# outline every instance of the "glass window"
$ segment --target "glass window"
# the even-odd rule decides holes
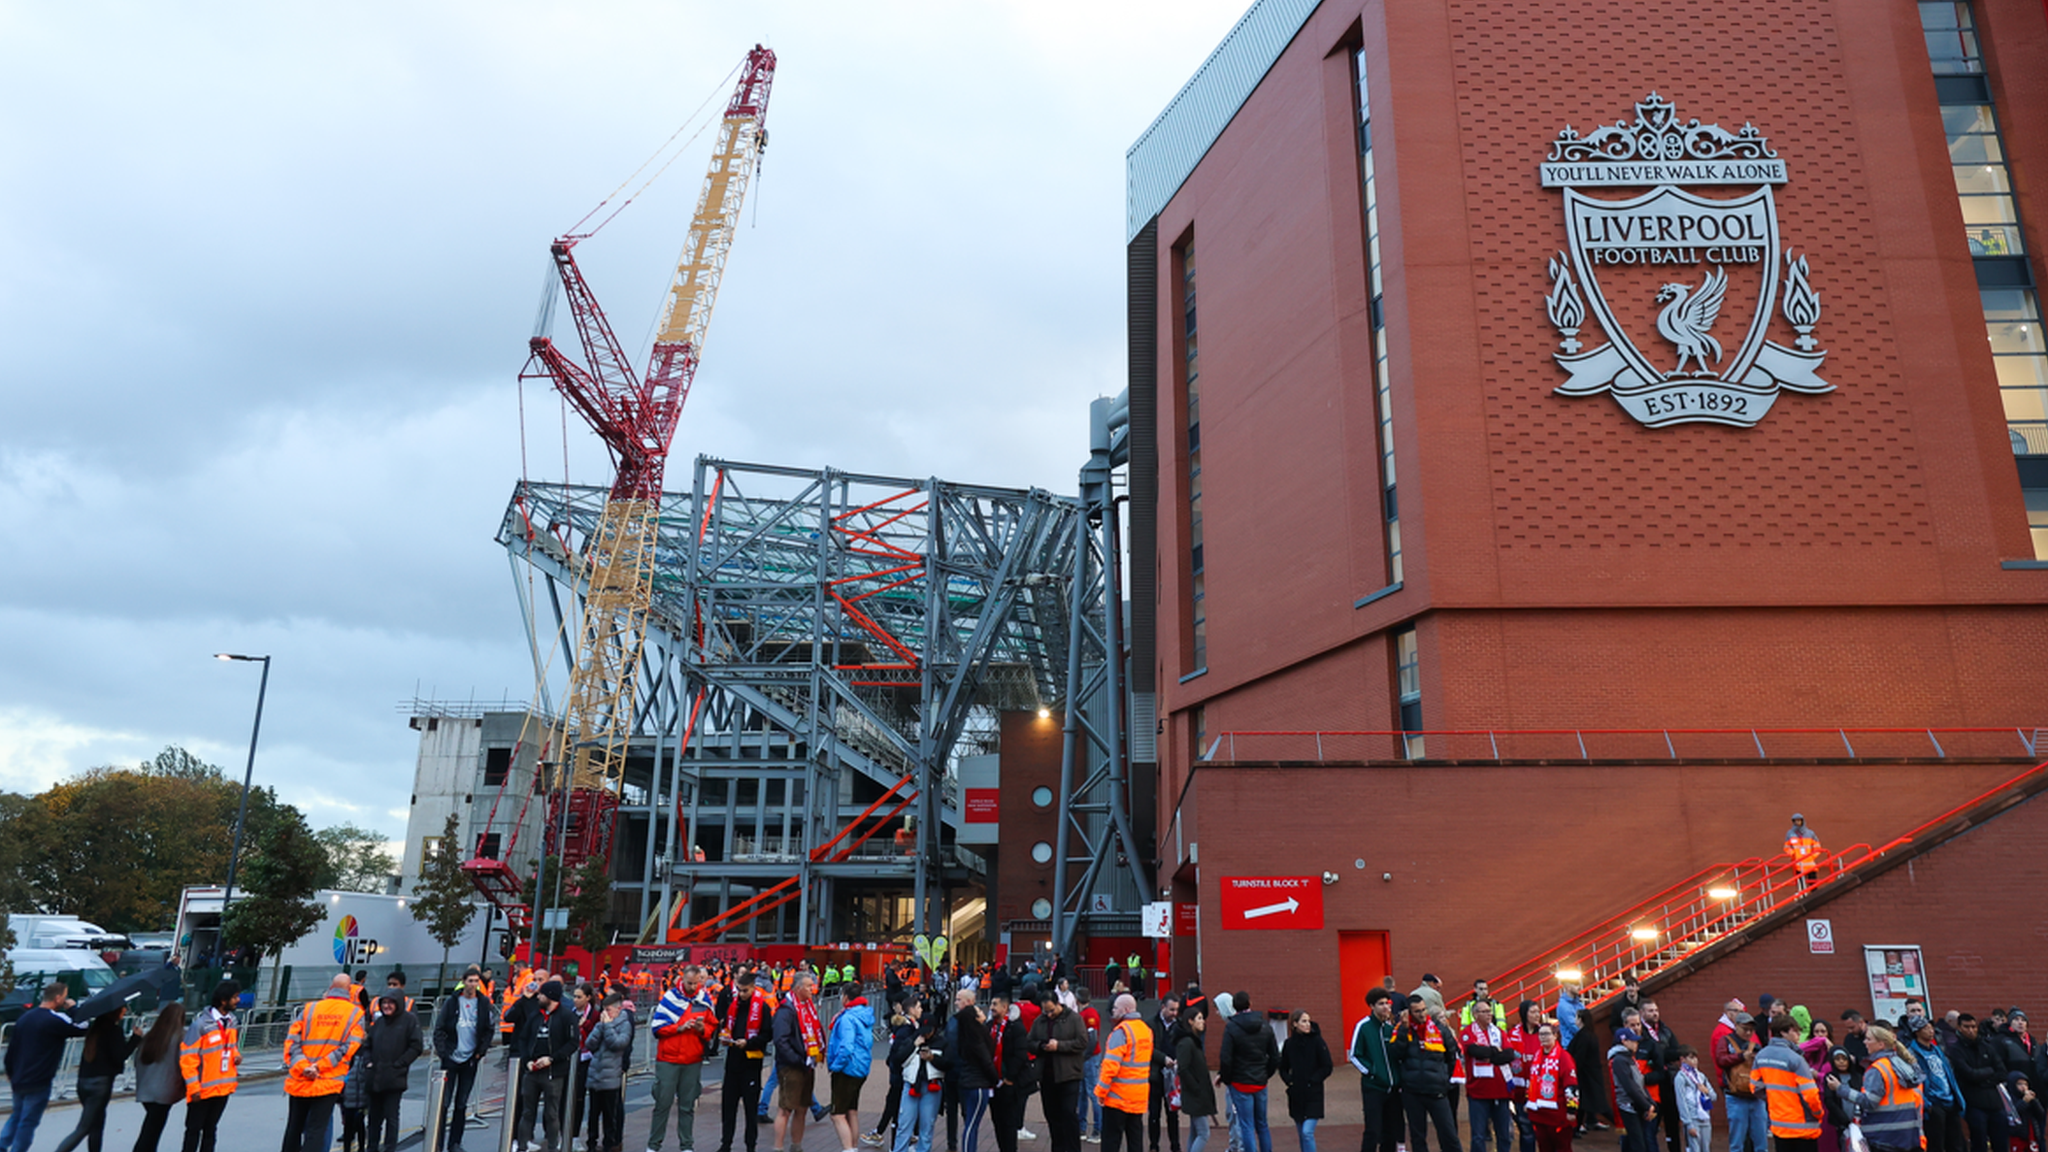
[[[1200,412],[1200,377],[1197,333],[1196,256],[1192,240],[1179,249],[1183,276],[1184,368],[1188,445],[1187,481],[1189,518],[1189,551],[1191,575],[1189,641],[1187,672],[1206,668],[1206,610],[1204,580],[1204,535],[1202,509],[1202,470]]]
[[[1036,862],[1042,864],[1050,863],[1053,857],[1054,850],[1052,844],[1042,840],[1033,844],[1031,851],[1032,859]]]
[[[508,747],[486,749],[486,754],[483,785],[488,788],[502,787],[508,777],[512,749]]]
[[[2026,489],[2024,493],[2026,509],[2036,557],[2048,557],[2048,489]]]
[[[1422,717],[1418,640],[1413,625],[1394,633],[1394,647],[1399,729],[1405,733],[1413,733],[1404,737],[1404,754],[1411,759],[1423,757],[1424,739],[1419,733],[1423,726]]]
[[[1054,798],[1053,790],[1046,786],[1039,786],[1034,788],[1031,794],[1032,801],[1035,806],[1041,808],[1046,808],[1052,805]]]
[[[1381,260],[1380,215],[1377,208],[1376,173],[1371,143],[1369,86],[1366,59],[1362,49],[1354,52],[1356,110],[1359,122],[1360,165],[1366,233],[1366,256],[1374,335],[1373,386],[1380,447],[1380,481],[1382,488],[1383,536],[1387,560],[1386,574],[1388,584],[1401,583],[1403,575],[1398,513],[1387,335],[1384,328],[1383,276]]]
[[[1919,11],[1930,59],[1936,74],[1973,74],[1982,72],[1981,57],[1968,2],[1919,3]]]
[[[1948,96],[1965,102],[1941,106],[1968,249],[1974,259],[1995,259],[2025,255],[2023,235],[2005,160],[1996,109],[1980,88],[1971,93],[1966,85],[1952,85]],[[2013,452],[2026,457],[2048,455],[2048,351],[2043,351],[2038,301],[2032,288],[1981,289],[1981,300]],[[1932,71],[1938,75],[1982,74],[1981,48],[1969,0],[1918,3]],[[2048,540],[2034,521],[2030,494],[2029,512],[2037,558],[2048,559]]]
[[[1038,898],[1033,901],[1031,908],[1033,918],[1041,920],[1049,919],[1052,913],[1052,904],[1047,898]]]

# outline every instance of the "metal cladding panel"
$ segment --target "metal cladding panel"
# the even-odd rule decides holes
[[[1157,589],[1158,404],[1157,385],[1157,221],[1148,221],[1127,247],[1127,311],[1130,493],[1127,572],[1130,585],[1130,690],[1149,698],[1156,691],[1155,676]],[[1150,727],[1133,731],[1134,746],[1138,736],[1151,739]]]
[[[1160,114],[1127,152],[1127,244],[1162,210],[1317,7],[1321,0],[1257,0]]]

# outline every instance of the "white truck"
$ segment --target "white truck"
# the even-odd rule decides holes
[[[411,974],[430,975],[443,959],[443,949],[422,922],[414,919],[406,896],[321,890],[311,898],[323,908],[323,919],[308,934],[284,950],[280,962],[299,973],[318,972],[328,975],[340,970],[405,968]],[[185,888],[180,901],[176,950],[181,966],[187,969],[217,967],[223,889],[218,886]],[[477,962],[483,946],[486,917],[481,907],[447,957],[452,966]],[[274,961],[266,956],[264,968]]]

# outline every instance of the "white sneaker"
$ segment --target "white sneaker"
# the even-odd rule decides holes
[[[1021,1140],[1035,1140],[1039,1138],[1037,1134],[1025,1128],[1020,1127],[1017,1133],[1017,1137]]]

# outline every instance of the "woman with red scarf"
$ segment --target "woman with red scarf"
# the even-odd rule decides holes
[[[1537,1026],[1538,1052],[1524,1064],[1524,1075],[1527,1082],[1527,1110],[1534,1133],[1538,1152],[1571,1152],[1578,1102],[1576,1070],[1572,1058],[1558,1043],[1557,1026],[1547,1022]]]
[[[1534,1147],[1534,1139],[1529,1116],[1527,1094],[1527,1070],[1541,1050],[1537,1032],[1542,1022],[1541,1006],[1536,1001],[1524,999],[1519,1004],[1515,1024],[1507,1030],[1505,1045],[1516,1053],[1516,1058],[1511,1069],[1511,1104],[1521,1152],[1530,1152]]]

